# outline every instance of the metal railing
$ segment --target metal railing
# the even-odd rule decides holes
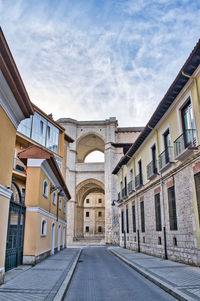
[[[152,160],[147,166],[147,179],[150,179],[152,176],[157,174],[158,173],[157,168],[157,160],[155,161]]]
[[[138,188],[142,186],[143,184],[143,175],[142,174],[138,174],[135,178],[135,187]]]
[[[174,162],[173,161],[173,147],[171,146],[167,147],[159,156],[159,167],[160,171],[162,169],[170,163]]]
[[[174,148],[175,158],[179,156],[181,154],[189,147],[196,147],[197,142],[196,139],[196,130],[192,129],[186,129],[174,142]]]
[[[127,195],[127,187],[124,187],[122,190],[122,198],[126,197]]]
[[[132,179],[128,184],[128,192],[129,194],[133,192],[135,189],[134,185],[134,181]]]
[[[25,173],[25,165],[24,164],[19,158],[15,157],[13,161],[13,169],[14,169],[21,172]]]

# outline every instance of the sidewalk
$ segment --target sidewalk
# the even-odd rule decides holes
[[[80,249],[67,248],[48,258],[33,267],[31,266],[20,266],[6,273],[5,282],[4,284],[0,286],[0,301],[21,301],[23,300],[28,301],[44,301],[42,300],[49,301],[53,300],[57,301],[61,301],[64,294],[68,286],[74,271],[80,255],[81,251]]]
[[[156,284],[175,297],[179,300],[200,300],[200,268],[194,267],[179,263],[151,256],[145,254],[132,251],[118,247],[112,247],[108,249],[119,258],[137,271],[150,280]]]

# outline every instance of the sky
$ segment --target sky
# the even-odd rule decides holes
[[[200,0],[194,0],[62,0],[0,0],[0,23],[31,100],[34,103],[48,114],[52,113],[55,120],[59,118],[73,118],[79,120],[103,120],[111,117],[116,117],[120,126],[142,126],[146,124],[200,37]]]

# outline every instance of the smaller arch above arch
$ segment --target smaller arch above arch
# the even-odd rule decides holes
[[[77,140],[77,162],[79,163],[83,163],[87,155],[94,151],[104,152],[105,148],[105,144],[103,138],[98,135],[94,133],[92,133],[90,134],[84,135],[82,138]]]

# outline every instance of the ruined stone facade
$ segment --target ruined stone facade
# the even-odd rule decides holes
[[[142,128],[118,128],[116,118],[110,118],[106,120],[98,121],[79,121],[67,118],[63,118],[58,121],[66,130],[67,134],[74,139],[74,143],[71,143],[67,151],[66,175],[66,179],[72,199],[67,203],[67,219],[68,223],[67,230],[67,240],[68,245],[78,238],[84,237],[84,208],[83,203],[89,193],[103,193],[105,196],[105,239],[106,243],[119,243],[119,220],[118,209],[112,205],[113,200],[117,200],[117,177],[112,174],[113,169],[124,153],[124,144],[128,150],[129,143],[133,143],[140,133]],[[104,163],[85,163],[85,159],[87,155],[96,150],[100,151],[104,153]]]

